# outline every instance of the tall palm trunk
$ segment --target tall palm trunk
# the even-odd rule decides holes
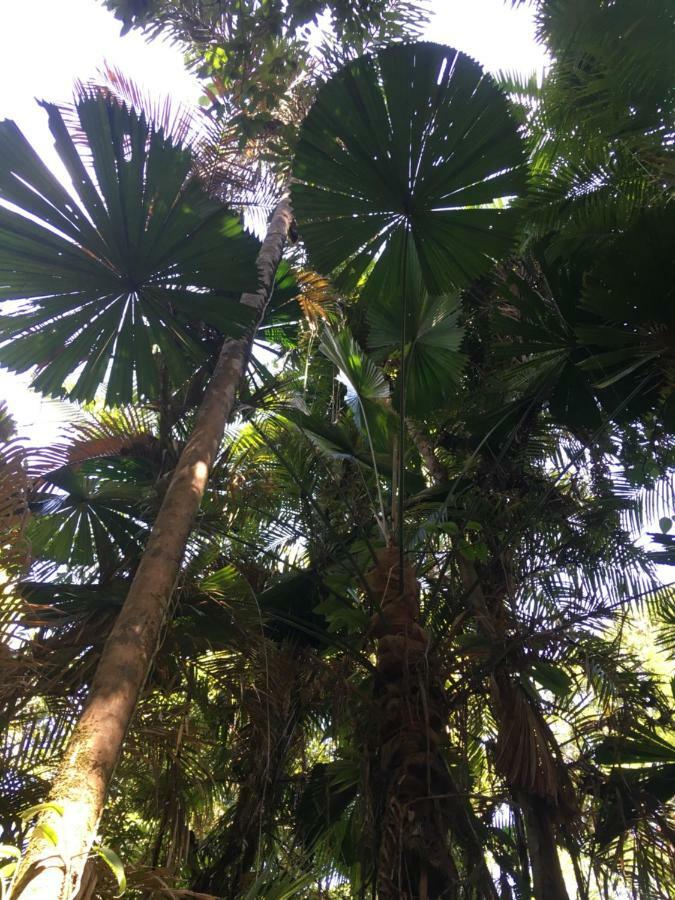
[[[377,672],[375,689],[379,715],[375,737],[373,774],[379,835],[377,852],[378,896],[383,900],[442,896],[457,879],[457,872],[447,844],[448,821],[445,812],[450,787],[445,766],[437,753],[442,740],[443,721],[442,708],[435,685],[430,684],[427,661],[430,640],[419,623],[419,586],[412,566],[406,562],[401,573],[399,548],[390,547],[378,552],[377,564],[367,577],[373,600],[381,608],[373,623],[373,632],[377,638]]]
[[[22,863],[14,896],[26,900],[68,900],[76,894],[82,873],[92,847],[112,776],[136,705],[158,647],[186,546],[223,433],[233,409],[236,392],[249,360],[255,334],[267,308],[291,220],[290,204],[284,199],[276,209],[258,256],[258,292],[241,296],[241,302],[255,309],[257,320],[246,338],[225,341],[201,404],[192,435],[184,447],[161,506],[126,601],[104,647],[82,715],[73,732],[48,799],[64,811],[45,810],[39,821],[51,827],[59,837],[55,847],[40,828],[35,829]]]
[[[555,740],[537,706],[533,704],[520,685],[515,683],[506,662],[497,663],[492,676],[492,706],[498,726],[498,737],[496,767],[502,773],[523,813],[529,860],[532,871],[533,895],[537,900],[569,900],[557,849],[554,818],[569,819],[575,812],[573,790],[567,774],[554,754]],[[491,610],[482,588],[476,567],[459,554],[459,569],[466,596],[473,610],[477,626],[484,636],[497,646],[505,644],[505,636],[497,615],[504,610]]]
[[[372,774],[375,812],[379,834],[376,860],[378,897],[382,900],[429,900],[440,897],[476,896],[488,900],[496,900],[497,896],[469,810],[460,795],[443,755],[447,714],[444,693],[427,632],[420,625],[419,585],[412,566],[406,561],[401,572],[399,548],[389,547],[378,552],[375,566],[366,576],[373,600],[380,608],[370,629],[377,639],[375,696],[378,712],[372,748]],[[461,878],[449,847],[449,835],[456,840],[465,855],[467,875]]]
[[[532,871],[533,895],[539,900],[569,900],[569,896],[566,888],[556,844],[555,833],[550,811],[544,802],[539,798],[525,795],[520,797],[517,793],[517,798],[523,811],[526,835]]]

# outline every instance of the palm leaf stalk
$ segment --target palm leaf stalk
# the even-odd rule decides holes
[[[227,421],[232,413],[237,389],[247,367],[255,334],[271,296],[291,220],[290,202],[282,200],[276,209],[258,256],[258,292],[242,295],[241,303],[254,311],[255,323],[244,338],[225,340],[198,413],[192,435],[184,447],[161,506],[124,606],[105,644],[82,714],[74,730],[50,791],[50,801],[63,809],[62,815],[48,808],[38,821],[57,831],[61,841],[56,849],[45,835],[45,829],[36,828],[23,858],[15,896],[28,900],[47,897],[66,898],[75,894],[94,839],[105,800],[126,733],[160,641],[185,549]]]

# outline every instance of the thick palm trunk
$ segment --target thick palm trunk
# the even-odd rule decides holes
[[[226,340],[198,412],[195,426],[176,467],[124,605],[104,647],[82,715],[73,732],[48,799],[63,808],[63,815],[53,811],[44,812],[40,820],[54,829],[59,839],[55,848],[40,829],[35,829],[23,860],[14,897],[23,900],[68,900],[77,893],[82,872],[92,847],[112,776],[136,705],[156,653],[185,550],[225,427],[233,409],[236,392],[247,366],[257,326],[263,318],[271,293],[291,220],[290,204],[284,199],[277,207],[258,257],[258,292],[242,296],[241,302],[256,309],[257,322],[245,339]]]
[[[381,609],[373,623],[373,632],[377,638],[376,701],[379,711],[376,735],[373,772],[380,832],[377,863],[378,896],[381,900],[446,896],[458,877],[447,843],[449,825],[445,811],[450,790],[446,767],[437,752],[442,740],[443,720],[442,707],[436,686],[430,683],[427,656],[429,649],[428,636],[419,623],[419,589],[414,571],[408,562],[401,573],[399,548],[391,547],[378,552],[376,567],[366,576],[373,599]]]
[[[366,575],[373,600],[381,608],[371,626],[377,640],[375,692],[378,714],[372,749],[374,806],[379,833],[377,853],[377,887],[379,900],[427,900],[471,895],[490,900],[497,897],[472,820],[445,761],[443,751],[447,713],[444,694],[427,633],[420,625],[419,586],[412,566],[406,562],[401,573],[399,548],[389,547],[378,552],[376,566]],[[451,834],[465,854],[468,872],[464,877],[460,876],[448,845]]]

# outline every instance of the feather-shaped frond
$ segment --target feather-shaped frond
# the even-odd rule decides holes
[[[338,298],[330,280],[310,270],[305,269],[295,272],[295,277],[299,287],[298,301],[304,315],[311,327],[316,329],[322,320],[330,320],[336,312]]]
[[[140,113],[175,144],[182,145],[190,144],[200,130],[200,122],[193,109],[172,99],[168,94],[162,98],[149,94],[117,67],[105,64],[95,76],[85,81],[78,80],[75,84],[75,96],[76,102],[92,95],[105,97]]]
[[[36,487],[47,488],[47,474],[66,466],[76,467],[91,460],[126,456],[157,459],[160,452],[156,435],[157,424],[155,414],[142,407],[120,407],[113,410],[98,410],[94,413],[81,414],[66,425],[62,432],[62,440],[48,447],[32,449],[29,460],[29,470]]]

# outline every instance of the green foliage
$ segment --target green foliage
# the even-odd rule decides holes
[[[77,102],[70,128],[60,109],[46,105],[57,151],[72,181],[76,196],[71,196],[41,161],[13,122],[0,124],[0,148],[4,162],[0,178],[0,197],[17,208],[0,210],[0,299],[22,301],[1,318],[0,362],[18,373],[38,366],[32,385],[43,393],[90,401],[105,382],[107,403],[113,405],[159,394],[162,370],[177,387],[207,358],[207,346],[220,334],[239,333],[249,323],[237,297],[255,284],[256,241],[244,233],[238,218],[208,196],[191,176],[190,150],[175,145],[138,114],[111,101],[87,95]]]
[[[448,295],[433,298],[426,295],[422,301],[406,304],[405,344],[405,391],[410,407],[417,416],[422,416],[441,406],[452,391],[456,389],[466,359],[460,351],[464,330],[459,323],[460,309],[456,296]],[[366,313],[369,325],[368,346],[378,354],[395,354],[399,351],[401,336],[401,310],[388,303],[372,304],[368,306]],[[397,384],[398,394],[402,387]]]
[[[189,60],[204,85],[203,105],[234,131],[234,140],[240,149],[252,150],[282,171],[288,171],[288,153],[318,77],[358,51],[363,52],[369,45],[419,36],[427,20],[425,4],[411,0],[246,0],[225,4],[215,0],[106,0],[106,4],[123,23],[122,34],[134,26],[151,35],[167,34],[187,47]]]
[[[500,208],[497,201],[522,193],[525,177],[520,139],[503,96],[478,65],[463,54],[438,45],[418,44],[392,47],[351,63],[321,89],[303,125],[294,161],[293,205],[312,264],[320,272],[333,273],[336,285],[347,292],[355,289],[369,274],[406,281],[403,265],[409,236],[411,265],[420,271],[425,288],[434,295],[462,285],[486,271],[494,259],[507,253],[514,245],[514,218],[512,210]],[[405,85],[400,73],[409,73]]]
[[[125,872],[122,862],[116,853],[111,848],[104,846],[98,845],[93,848],[94,852],[105,862],[113,874],[117,882],[119,890],[118,896],[122,896],[126,892],[127,882]]]
[[[672,213],[665,194],[667,88],[661,69],[669,39],[665,5],[596,3],[538,2],[540,31],[556,59],[543,86],[521,85],[520,128],[500,91],[472,60],[435,45],[395,46],[353,61],[322,88],[301,132],[293,191],[302,245],[292,253],[335,281],[326,313],[280,289],[265,340],[276,361],[253,359],[186,554],[170,619],[120,761],[97,847],[100,896],[187,892],[244,897],[342,897],[372,894],[385,811],[374,800],[373,785],[389,771],[379,729],[386,704],[375,700],[381,639],[369,572],[400,498],[402,550],[415,569],[425,647],[425,697],[444,711],[439,762],[451,775],[453,817],[443,835],[457,894],[477,894],[476,874],[487,857],[502,895],[532,896],[537,849],[548,834],[571,855],[580,896],[667,898],[673,886],[674,770],[672,691],[675,613],[673,589],[659,585],[652,562],[673,563]],[[76,184],[77,204],[44,172],[9,125],[2,134],[13,154],[0,182],[41,223],[6,209],[6,221],[24,229],[4,257],[18,297],[29,280],[22,245],[39,275],[22,332],[12,311],[0,323],[16,365],[43,365],[43,390],[58,390],[73,369],[49,369],[78,337],[65,326],[80,305],[83,329],[95,327],[82,295],[105,263],[152,260],[150,282],[167,298],[181,280],[190,309],[169,303],[152,332],[153,305],[132,322],[152,331],[151,366],[131,353],[126,395],[113,341],[96,379],[89,352],[70,361],[90,367],[70,395],[89,396],[99,381],[108,384],[108,402],[134,395],[132,409],[93,414],[59,446],[39,452],[1,448],[0,500],[32,538],[33,564],[14,560],[11,589],[0,595],[0,820],[10,845],[22,845],[28,827],[20,811],[44,802],[52,770],[64,747],[186,436],[220,336],[238,332],[225,304],[245,283],[233,269],[236,248],[255,249],[233,218],[190,179],[190,155],[121,106],[87,98],[79,107],[106,127],[80,158],[90,181]],[[229,104],[252,119],[294,78],[287,56],[318,4],[251,4],[232,11],[221,4],[152,2],[113,5],[130,24],[172,32],[208,52]],[[159,265],[148,242],[124,257],[117,236],[122,207],[152,222],[159,205],[131,204],[130,179],[137,170],[165,175],[172,198],[196,197],[188,212],[171,200],[155,234],[166,245]],[[220,51],[254,20],[261,29],[249,103],[233,93],[239,58]],[[66,141],[64,116],[50,108],[51,122],[72,165],[80,143]],[[382,5],[351,4],[355,17],[369,30]],[[7,457],[28,484],[2,491]],[[534,189],[526,192],[522,140],[530,153]],[[635,540],[658,523],[661,531],[645,549]],[[164,345],[192,349],[174,366]],[[134,392],[153,395],[152,409],[141,409]],[[215,221],[232,224],[232,238],[216,234]],[[235,129],[245,145],[252,137],[240,119]],[[532,810],[548,825],[533,835]],[[641,611],[651,623],[639,632],[634,616]]]

